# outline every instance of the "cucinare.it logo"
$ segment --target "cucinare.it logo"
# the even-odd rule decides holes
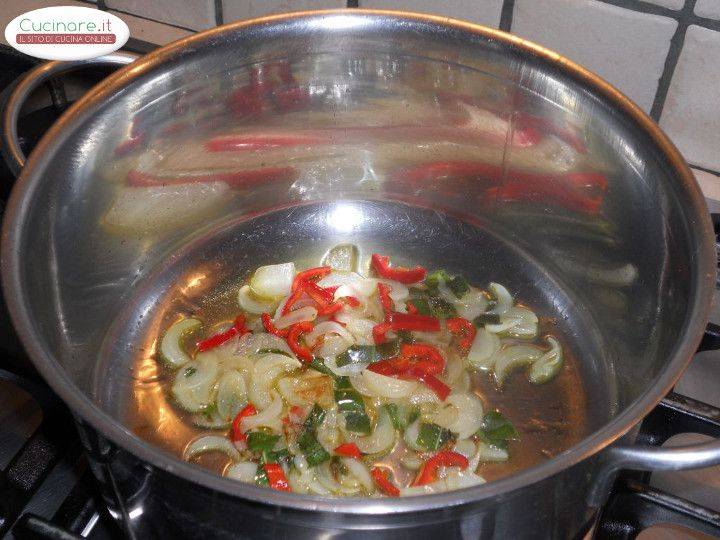
[[[23,14],[10,21],[5,30],[5,38],[12,47],[26,54],[40,58],[54,60],[78,60],[96,57],[116,51],[126,43],[129,37],[129,30],[126,24],[116,16],[97,9],[73,6],[63,6],[38,9]]]

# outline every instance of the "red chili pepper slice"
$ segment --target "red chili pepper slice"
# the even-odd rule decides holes
[[[287,338],[288,345],[298,358],[305,362],[311,362],[313,359],[313,355],[310,348],[300,343],[300,339],[301,335],[313,331],[313,323],[306,321],[291,326]]]
[[[449,331],[460,338],[459,343],[460,348],[464,351],[467,352],[470,348],[477,332],[475,326],[469,321],[461,317],[447,319],[446,324]]]
[[[406,284],[416,283],[423,280],[426,275],[425,267],[417,266],[413,268],[397,267],[391,267],[389,257],[376,254],[372,254],[371,261],[371,265],[380,277],[400,282]]]
[[[445,365],[445,361],[439,350],[435,347],[431,345],[421,343],[401,344],[400,353],[395,360],[396,365],[402,374],[414,375],[418,377],[429,375],[436,375],[443,372]]]
[[[402,344],[399,356],[395,358],[378,361],[369,365],[367,369],[382,375],[417,380],[421,382],[436,393],[443,402],[452,390],[435,376],[444,370],[445,362],[438,349],[430,345],[424,344]]]
[[[361,459],[362,455],[359,449],[355,443],[345,443],[340,445],[334,449],[335,454],[343,456],[357,459]]]
[[[294,291],[307,281],[318,281],[332,272],[332,267],[327,266],[318,267],[312,268],[299,272],[294,279],[291,290]]]
[[[273,489],[280,491],[284,491],[291,492],[292,490],[289,485],[289,483],[281,466],[276,463],[267,463],[263,465],[263,467],[268,479],[269,486]]]
[[[385,314],[385,320],[389,321],[392,313],[394,309],[394,304],[392,298],[390,297],[391,287],[384,283],[378,283],[377,287],[379,299]]]
[[[431,483],[437,480],[438,471],[440,467],[459,467],[464,470],[470,465],[466,457],[456,452],[450,451],[441,451],[430,458],[424,463],[416,478],[411,485],[414,486],[419,486]]]
[[[373,327],[372,332],[374,343],[378,345],[383,343],[387,340],[386,335],[392,328],[392,322],[384,322],[378,324]]]
[[[278,329],[274,324],[271,317],[268,313],[263,313],[261,316],[261,320],[264,327],[267,332],[276,336],[284,338],[288,335],[290,329]]]
[[[248,404],[238,413],[232,422],[232,433],[231,437],[233,441],[246,441],[246,435],[241,431],[240,424],[243,418],[257,414],[257,410],[252,404]]]
[[[429,388],[434,391],[441,401],[445,401],[449,395],[451,391],[450,387],[449,387],[433,375],[424,375],[418,379]]]
[[[199,351],[202,352],[208,351],[221,345],[238,335],[242,335],[249,332],[245,325],[245,317],[241,314],[236,318],[232,327],[225,331],[216,334],[210,337],[200,341],[197,345]]]
[[[387,495],[392,497],[396,497],[400,496],[400,490],[389,480],[389,472],[378,467],[374,467],[371,471],[371,475],[374,481],[381,491]]]
[[[415,305],[409,302],[407,302],[406,305],[407,312],[412,315],[414,315],[418,314],[418,310]]]
[[[432,332],[439,332],[441,329],[439,318],[429,316],[413,314],[405,314],[396,312],[391,315],[392,329],[397,331],[400,330],[419,331]]]
[[[332,303],[334,299],[333,293],[319,286],[315,282],[309,281],[303,282],[302,288],[307,295],[310,296],[320,307],[326,306]]]

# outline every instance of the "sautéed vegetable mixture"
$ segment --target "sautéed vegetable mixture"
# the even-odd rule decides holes
[[[560,342],[551,335],[538,336],[538,318],[530,309],[514,302],[511,293],[500,283],[490,283],[486,291],[470,285],[464,277],[439,270],[429,273],[421,266],[409,268],[394,265],[387,256],[373,253],[368,275],[321,266],[298,271],[292,262],[259,267],[237,293],[237,318],[221,328],[207,329],[200,318],[184,318],[169,326],[160,341],[160,358],[172,375],[168,389],[175,404],[192,415],[194,425],[208,431],[187,443],[183,457],[190,461],[207,452],[222,452],[231,459],[223,474],[230,478],[279,490],[330,496],[396,496],[435,493],[484,483],[477,471],[480,463],[512,461],[507,442],[520,436],[514,426],[471,381],[479,372],[490,378],[500,391],[512,372],[540,386],[558,374],[564,360]]]

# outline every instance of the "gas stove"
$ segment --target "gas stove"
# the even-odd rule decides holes
[[[130,530],[123,527],[123,520],[110,515],[83,453],[71,414],[34,371],[13,330],[6,310],[0,298],[0,483],[0,538],[95,539],[132,537]],[[720,537],[720,467],[698,471],[664,473],[623,473],[617,481],[598,522],[588,534],[590,538],[634,538],[642,532],[643,538],[695,538]],[[695,443],[700,436],[720,438],[720,352],[710,349],[720,346],[720,327],[710,325],[701,349],[672,393],[645,419],[640,430],[640,442],[654,445]],[[27,103],[18,126],[22,148],[28,154],[44,132],[75,99],[110,72],[106,69],[94,68],[49,84]],[[38,62],[0,44],[0,107],[17,79]],[[0,160],[0,212],[4,206],[15,178],[5,163]],[[720,323],[720,295],[716,295],[712,321]],[[143,42],[140,47],[128,52],[148,52]],[[716,231],[720,230],[720,220],[715,219]]]

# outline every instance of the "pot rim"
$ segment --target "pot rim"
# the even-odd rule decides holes
[[[14,325],[32,361],[50,386],[79,417],[114,443],[157,468],[210,489],[256,502],[298,510],[362,515],[375,514],[396,514],[439,509],[499,496],[550,477],[598,453],[627,432],[651,410],[673,386],[690,360],[700,341],[709,312],[716,271],[712,227],[703,197],[691,171],[679,152],[662,131],[641,109],[603,79],[555,52],[503,31],[440,16],[387,10],[339,9],[299,12],[263,17],[222,26],[176,41],[148,54],[106,78],[70,108],[47,132],[29,158],[11,194],[3,223],[0,259],[3,290]],[[47,150],[57,146],[64,136],[89,116],[108,98],[126,85],[187,48],[250,27],[281,23],[301,18],[318,19],[349,16],[355,18],[389,18],[406,22],[431,24],[438,28],[449,28],[494,41],[549,63],[604,97],[641,128],[660,150],[676,172],[689,205],[685,212],[694,218],[687,223],[696,245],[695,269],[691,277],[695,283],[691,304],[693,308],[667,367],[635,402],[606,425],[564,452],[545,462],[502,479],[478,486],[434,495],[397,498],[328,498],[279,492],[220,477],[178,458],[138,437],[98,407],[83,393],[77,389],[50,351],[43,347],[33,331],[33,323],[24,302],[18,245],[30,198],[42,179],[41,171],[48,165]]]

